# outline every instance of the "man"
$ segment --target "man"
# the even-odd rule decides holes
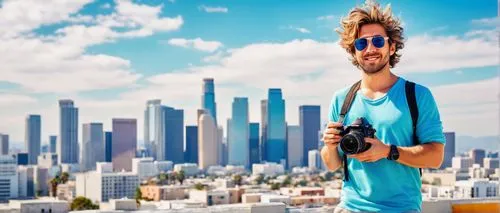
[[[416,123],[416,139],[414,142],[412,119],[406,97],[405,88],[406,80],[392,73],[390,69],[397,64],[401,56],[398,52],[403,48],[403,30],[399,21],[393,16],[389,5],[383,12],[379,4],[370,3],[360,8],[354,8],[347,17],[341,21],[341,28],[338,32],[341,39],[340,45],[350,54],[352,63],[362,71],[360,87],[357,91],[350,108],[344,118],[343,123],[339,123],[339,115],[350,86],[336,92],[333,97],[330,107],[329,117],[330,121],[323,135],[323,140],[326,146],[321,150],[321,156],[324,162],[330,170],[336,170],[342,166],[344,152],[338,147],[341,138],[339,127],[351,125],[356,118],[363,117],[372,125],[376,132],[374,138],[366,137],[365,141],[372,145],[367,151],[347,156],[345,165],[348,171],[343,185],[341,201],[334,212],[421,212],[421,205],[422,201],[419,168],[439,168],[443,160],[445,139],[439,113],[434,99],[429,89],[421,85],[416,84],[414,89],[418,111],[418,119]],[[413,143],[418,140],[417,146]]]

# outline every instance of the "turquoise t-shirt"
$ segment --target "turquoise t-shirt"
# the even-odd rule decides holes
[[[410,167],[384,158],[374,162],[361,162],[356,159],[348,158],[349,181],[344,181],[340,207],[353,211],[388,212],[421,211],[422,197],[421,192],[421,181],[418,168]],[[382,143],[406,147],[413,146],[413,138],[412,121],[405,93],[405,79],[400,77],[383,97],[374,100],[368,98],[358,91],[349,111],[344,120],[344,126],[350,125],[357,117],[365,117],[376,131],[375,135]],[[417,136],[420,143],[437,142],[445,144],[442,124],[436,103],[429,89],[416,83],[415,91],[419,113],[417,125]],[[331,101],[329,116],[330,121],[338,121],[343,102],[350,86],[335,93]],[[344,154],[338,146],[340,156]]]

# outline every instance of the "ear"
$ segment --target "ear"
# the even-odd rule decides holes
[[[391,43],[390,47],[389,51],[390,49],[390,55],[392,56],[395,52],[396,50],[395,43]]]

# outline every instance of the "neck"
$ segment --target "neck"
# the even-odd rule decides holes
[[[386,91],[397,81],[398,77],[390,71],[389,66],[387,66],[377,73],[369,74],[362,72],[362,77],[361,88],[369,91],[376,92],[384,92]]]

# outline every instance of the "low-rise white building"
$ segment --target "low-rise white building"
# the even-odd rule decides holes
[[[134,198],[135,192],[139,185],[139,178],[137,174],[130,172],[108,172],[111,163],[101,163],[97,165],[97,168],[101,167],[100,171],[95,171],[84,173],[76,174],[76,192],[77,196],[84,196],[90,199],[94,202],[106,202],[111,199]]]
[[[194,189],[189,192],[189,199],[193,201],[196,201],[201,202],[207,205],[208,206],[225,204],[229,204],[230,202],[230,194],[228,190],[198,190]]]
[[[174,171],[177,172],[184,171],[185,176],[194,176],[198,174],[199,173],[199,169],[197,164],[191,163],[184,163],[182,164],[175,164],[174,167]]]
[[[280,175],[284,174],[284,168],[282,164],[272,163],[266,163],[264,164],[253,164],[252,167],[252,173],[253,175],[257,175],[262,174],[268,176]]]
[[[475,198],[494,197],[499,195],[499,181],[490,181],[487,179],[471,179],[466,181],[457,181],[455,184],[455,188],[456,194],[455,198]]]
[[[154,177],[159,174],[158,169],[154,162],[153,158],[149,157],[145,157],[143,158],[133,158],[132,161],[132,173],[136,173],[141,181],[143,180],[147,180],[149,178]]]

